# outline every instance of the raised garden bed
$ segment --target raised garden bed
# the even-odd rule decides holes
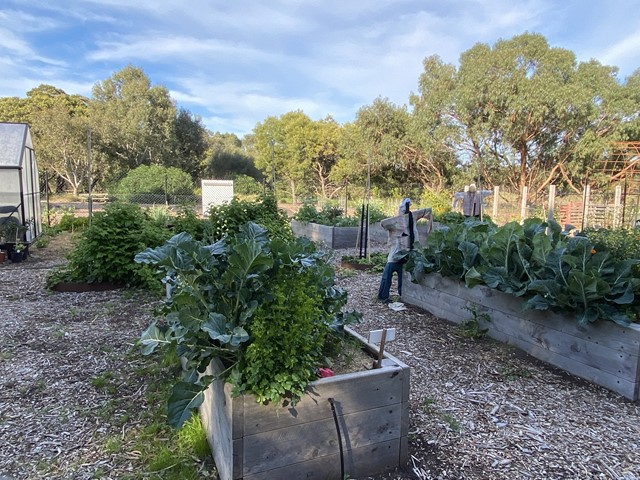
[[[344,469],[349,476],[358,477],[384,473],[406,463],[408,458],[409,380],[409,367],[386,353],[381,368],[319,379],[310,384],[305,395],[295,407],[282,407],[258,404],[252,394],[231,398],[231,385],[216,380],[206,392],[204,402],[200,408],[200,415],[203,422],[221,480],[241,479],[250,480],[316,478],[340,478],[341,462],[340,444],[330,400],[334,403],[342,439]],[[349,330],[369,350],[377,353],[377,348],[355,333]],[[213,362],[205,374],[210,375],[217,369]]]
[[[349,248],[356,248],[360,232],[360,227],[336,227],[318,224],[310,222],[302,222],[292,219],[291,222],[292,230],[297,237],[305,236],[315,242],[321,242],[334,249]],[[379,241],[379,242],[386,241],[387,237],[386,231],[378,223],[369,226],[368,232],[370,240]]]
[[[476,308],[476,314],[489,314],[490,321],[482,324],[490,337],[516,346],[538,359],[617,393],[630,400],[637,400],[639,396],[640,374],[640,325],[636,324],[624,327],[608,321],[601,321],[582,327],[572,317],[542,311],[523,311],[521,299],[484,286],[468,288],[461,282],[434,273],[426,275],[419,283],[412,283],[407,277],[404,283],[402,300],[425,309],[437,316],[456,323],[469,319],[472,314],[465,308]]]

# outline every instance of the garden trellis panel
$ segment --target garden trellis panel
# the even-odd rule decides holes
[[[13,242],[17,240],[29,242],[33,241],[41,232],[41,219],[40,192],[38,170],[35,152],[29,126],[22,123],[0,123],[0,224],[15,223],[25,227],[24,232],[20,229],[20,239],[6,239]]]

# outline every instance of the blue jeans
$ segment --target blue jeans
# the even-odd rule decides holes
[[[396,262],[387,262],[383,272],[378,294],[378,299],[381,301],[387,301],[389,300],[391,284],[392,284],[393,273],[397,271],[398,281],[398,294],[401,295],[402,289],[402,269],[403,271],[402,263]]]

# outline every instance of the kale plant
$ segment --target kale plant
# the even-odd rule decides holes
[[[152,323],[141,336],[143,354],[149,354],[161,345],[173,345],[186,364],[184,379],[175,385],[169,403],[169,423],[179,427],[202,402],[204,393],[213,378],[201,375],[213,360],[219,360],[225,368],[219,378],[234,383],[234,394],[253,393],[260,402],[289,402],[295,404],[323,361],[323,347],[332,332],[341,333],[344,325],[359,319],[359,314],[342,312],[347,293],[335,286],[334,270],[327,262],[326,254],[317,252],[313,244],[305,239],[287,241],[269,237],[265,228],[249,221],[237,231],[209,245],[195,240],[186,233],[177,234],[160,247],[146,250],[136,256],[136,261],[157,267],[168,287],[164,324]]]

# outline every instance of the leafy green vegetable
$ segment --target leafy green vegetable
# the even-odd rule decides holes
[[[146,354],[163,345],[174,345],[178,354],[185,362],[187,371],[182,382],[177,384],[169,401],[169,422],[178,427],[189,417],[186,412],[199,404],[201,394],[213,379],[201,375],[213,359],[220,359],[225,369],[220,378],[234,383],[234,393],[253,392],[259,401],[277,402],[286,399],[294,405],[324,360],[323,350],[331,332],[341,333],[343,325],[358,320],[358,314],[341,312],[346,302],[346,292],[336,287],[333,268],[328,264],[326,254],[317,252],[313,243],[306,240],[286,240],[268,237],[266,229],[250,221],[231,234],[210,245],[195,240],[186,233],[177,234],[160,247],[145,250],[134,257],[136,262],[156,267],[168,287],[164,325],[151,324],[141,337],[142,351]]]
[[[438,272],[445,276],[463,279],[469,287],[481,284],[524,298],[523,308],[572,312],[580,324],[587,324],[603,318],[624,325],[637,317],[640,310],[640,279],[638,259],[619,260],[606,251],[596,249],[587,237],[563,235],[558,224],[529,218],[523,225],[513,222],[500,227],[484,222],[467,222],[452,225],[431,234],[427,247],[420,251],[414,251],[407,267],[415,279],[428,272]]]

